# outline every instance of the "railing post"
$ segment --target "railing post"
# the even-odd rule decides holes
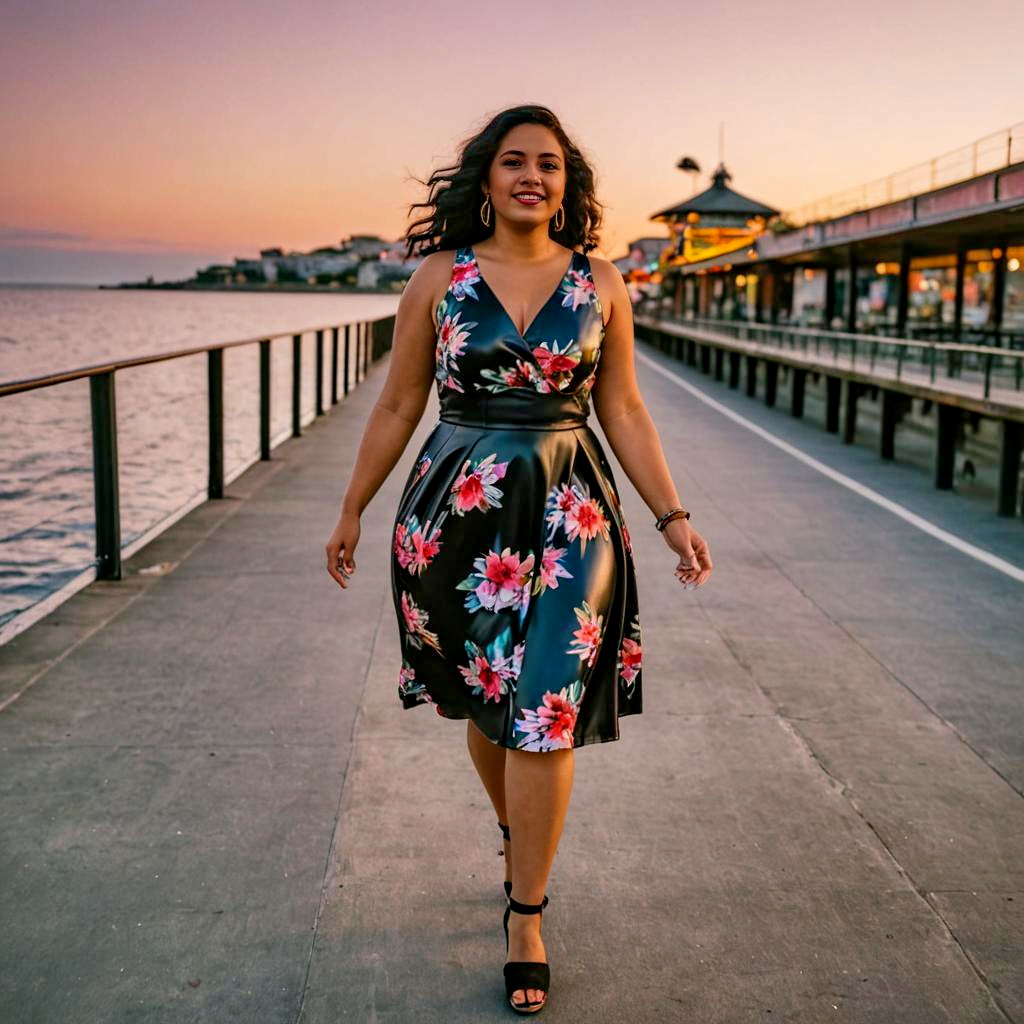
[[[223,349],[209,349],[208,354],[208,428],[209,449],[208,466],[208,499],[222,499],[224,495],[224,415],[223,392]]]
[[[338,368],[339,346],[339,329],[336,325],[332,330],[332,343],[331,350],[332,354],[331,363],[331,404],[334,405],[338,403]]]
[[[271,457],[270,428],[271,416],[271,384],[270,339],[260,341],[260,457],[262,461],[268,461]]]
[[[301,411],[300,407],[301,395],[301,370],[302,334],[296,334],[292,338],[292,437],[301,437]]]
[[[347,396],[350,389],[350,324],[344,325],[344,347],[343,370],[343,395]]]
[[[323,384],[324,356],[323,333],[322,329],[316,330],[316,392],[315,415],[322,416],[324,412],[323,397]]]
[[[363,380],[368,374],[371,363],[372,324],[368,320],[364,325],[364,347],[363,356],[364,360],[363,371]]]
[[[96,557],[98,579],[118,580],[122,579],[116,408],[114,370],[90,377],[90,385],[93,455]]]

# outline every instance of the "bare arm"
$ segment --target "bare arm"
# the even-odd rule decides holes
[[[432,305],[439,273],[450,270],[450,253],[439,253],[424,260],[410,278],[402,294],[397,312],[387,376],[381,392],[365,426],[352,473],[342,502],[339,520],[326,546],[328,572],[343,587],[347,586],[346,574],[338,570],[340,561],[349,575],[355,571],[354,552],[358,542],[360,516],[391,472],[403,453],[423,414],[434,378],[434,357],[435,337]]]
[[[599,422],[611,448],[632,483],[655,517],[682,504],[668,466],[658,432],[640,393],[635,368],[632,308],[625,282],[613,264],[591,257],[595,283],[600,283],[605,305],[610,308],[592,399]],[[684,584],[702,585],[711,573],[712,565],[706,542],[685,519],[677,519],[666,525],[663,535],[671,548],[681,556],[675,572]]]

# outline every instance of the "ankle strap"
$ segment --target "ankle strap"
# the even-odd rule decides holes
[[[548,904],[549,900],[547,895],[544,896],[543,901],[539,904],[527,904],[521,903],[510,896],[507,900],[512,911],[521,914],[536,914],[541,912]]]
[[[510,840],[510,833],[509,826],[498,821],[498,826],[501,830],[503,834],[505,840]]]

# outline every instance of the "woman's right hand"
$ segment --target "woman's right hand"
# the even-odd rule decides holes
[[[347,588],[351,576],[356,570],[354,552],[360,536],[360,518],[356,513],[343,511],[325,547],[328,572],[343,589]]]

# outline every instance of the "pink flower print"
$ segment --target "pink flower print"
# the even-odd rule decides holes
[[[490,508],[500,508],[503,493],[496,485],[497,480],[504,478],[509,462],[495,463],[496,452],[478,460],[470,471],[471,459],[465,461],[459,474],[452,486],[449,502],[454,512],[461,516],[474,509],[486,512]]]
[[[546,392],[563,390],[571,381],[571,376],[583,356],[575,340],[569,340],[560,352],[556,342],[549,343],[545,342],[534,347],[532,351],[541,371],[545,388],[536,388]]]
[[[415,514],[408,515],[406,524],[396,524],[393,550],[399,565],[414,575],[420,575],[440,549],[441,543],[439,539],[443,521],[448,512],[443,512],[433,528],[429,520],[422,528]]]
[[[638,614],[635,614],[630,626],[630,635],[624,637],[619,651],[617,665],[621,685],[628,695],[632,693],[636,680],[642,669],[642,637]]]
[[[432,698],[426,692],[423,682],[417,682],[415,678],[415,670],[403,658],[403,663],[399,672],[398,685],[398,690],[400,698],[416,697],[417,702],[424,703],[432,702]]]
[[[532,363],[518,359],[514,367],[503,367],[496,370],[487,368],[480,371],[480,376],[486,380],[492,381],[491,385],[478,383],[474,386],[479,390],[485,390],[495,393],[520,388],[530,388],[536,390],[549,390],[538,366]]]
[[[580,305],[585,305],[594,301],[596,297],[596,289],[592,278],[582,271],[571,269],[567,275],[568,281],[562,285],[562,290],[567,292],[562,301],[562,305],[566,307],[571,306],[574,313]]]
[[[450,290],[457,300],[461,301],[468,297],[475,299],[479,298],[473,286],[481,281],[481,276],[474,255],[459,253],[454,262]]]
[[[439,639],[436,633],[427,630],[428,616],[427,612],[417,607],[413,599],[408,593],[403,591],[400,600],[401,609],[406,629],[406,638],[412,646],[419,648],[425,643],[440,654],[441,650]]]
[[[402,523],[397,523],[395,529],[395,533],[393,545],[393,552],[401,567],[407,568],[411,557],[408,549],[406,545],[406,541],[408,536],[408,528]]]
[[[474,693],[482,694],[484,704],[489,699],[497,703],[502,696],[513,689],[521,671],[525,646],[523,642],[516,644],[510,655],[504,652],[511,640],[511,629],[507,627],[487,646],[486,651],[470,639],[464,643],[469,659],[468,665],[459,667],[460,672]]]
[[[465,599],[465,605],[471,612],[482,608],[494,612],[507,608],[520,608],[525,611],[529,601],[531,580],[535,557],[530,551],[525,558],[505,547],[500,553],[491,550],[484,556],[475,558],[473,563],[475,571],[458,584],[456,589],[472,591]]]
[[[543,593],[547,588],[558,589],[558,577],[572,579],[572,574],[560,563],[568,548],[557,548],[546,545],[543,551],[539,573],[534,585],[534,594]]]
[[[559,749],[573,748],[573,734],[578,712],[578,705],[569,698],[567,690],[563,688],[559,693],[545,692],[541,705],[534,709],[523,709],[522,717],[515,720],[515,729],[524,734],[517,744],[518,748],[528,751],[543,752]]]
[[[471,658],[469,666],[458,666],[468,685],[472,686],[474,693],[483,692],[484,704],[489,698],[496,702],[506,691],[503,681],[500,675],[490,664],[484,654],[477,654]]]
[[[624,518],[620,520],[620,524],[625,548],[628,554],[632,555],[633,550],[629,531]]]
[[[574,609],[580,627],[573,631],[574,640],[565,653],[578,655],[588,667],[593,665],[601,640],[603,616],[594,613],[585,599],[581,606]]]
[[[642,666],[642,648],[641,644],[627,636],[623,641],[619,654],[618,669],[623,679],[629,684],[633,681]]]
[[[440,388],[448,388],[464,394],[464,390],[456,375],[458,368],[457,361],[464,351],[468,341],[470,329],[477,326],[477,322],[459,323],[461,310],[453,316],[445,315],[438,331],[435,352],[435,377]]]
[[[599,502],[594,498],[581,496],[579,500],[565,511],[564,525],[568,539],[572,541],[579,537],[581,541],[581,553],[585,551],[587,541],[599,535],[609,539],[609,522]]]
[[[432,460],[429,455],[423,455],[417,463],[415,479],[420,479],[425,475],[431,464]]]
[[[565,483],[551,489],[548,494],[545,506],[547,510],[546,520],[549,526],[549,540],[553,535],[556,529],[564,523],[566,515],[581,499],[582,495],[574,485]]]

